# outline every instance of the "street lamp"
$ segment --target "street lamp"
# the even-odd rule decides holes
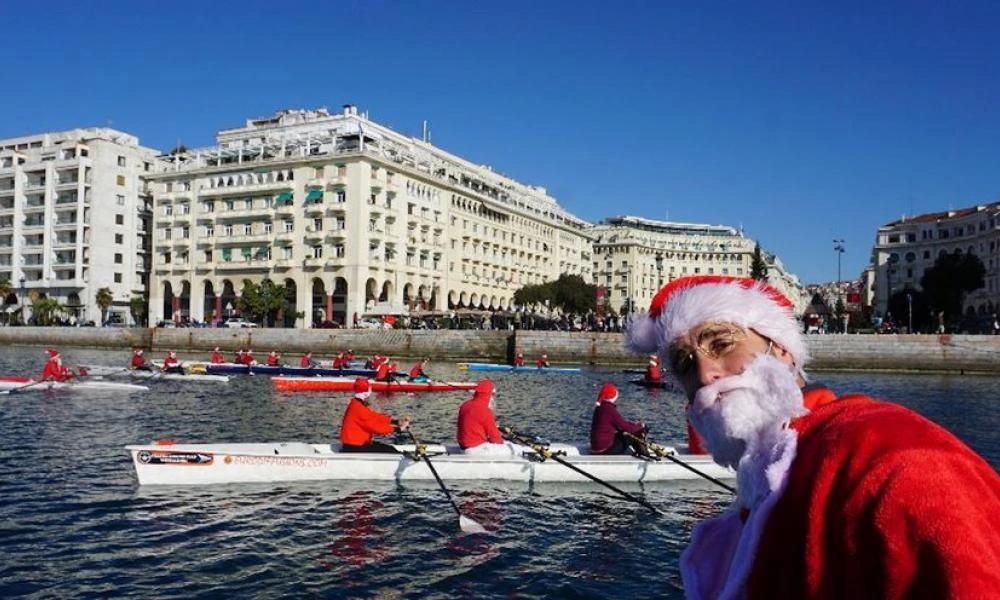
[[[24,310],[25,305],[26,301],[26,278],[22,275],[20,278],[21,298],[20,315],[21,325],[25,325]]]
[[[837,279],[836,283],[837,301],[836,309],[843,310],[843,304],[841,294],[842,289],[841,282],[841,255],[845,252],[844,239],[833,239],[834,249],[837,255]],[[838,320],[842,319],[842,314],[838,312]],[[847,333],[845,325],[843,333]]]

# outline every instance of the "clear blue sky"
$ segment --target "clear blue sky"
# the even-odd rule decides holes
[[[525,182],[544,186],[571,212],[591,222],[618,214],[742,227],[807,283],[836,279],[837,259],[832,239],[844,238],[843,278],[854,277],[868,263],[877,227],[902,216],[996,201],[1000,173],[1000,2],[863,2],[519,2],[202,2],[3,2],[0,42],[4,93],[0,94],[0,138],[86,126],[108,125],[138,135],[142,144],[167,151],[180,141],[190,147],[212,145],[215,132],[282,109],[356,104],[376,121],[415,136],[427,118],[435,145]]]

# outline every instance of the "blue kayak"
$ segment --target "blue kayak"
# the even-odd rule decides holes
[[[459,366],[469,371],[482,371],[530,373],[577,373],[581,372],[581,368],[563,367],[548,367],[524,366],[516,367],[511,365],[491,363],[460,363]]]
[[[366,377],[371,378],[375,376],[375,369],[351,368],[338,369],[319,367],[307,368],[288,366],[244,365],[233,363],[227,363],[213,364],[209,363],[204,366],[208,374],[249,374],[303,376]]]

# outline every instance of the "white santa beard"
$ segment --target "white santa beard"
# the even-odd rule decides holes
[[[735,469],[744,456],[764,451],[773,444],[788,421],[807,412],[803,405],[803,397],[794,373],[788,365],[768,354],[762,354],[752,361],[741,374],[725,378],[699,389],[688,411],[692,425],[705,440],[708,449],[717,463]]]

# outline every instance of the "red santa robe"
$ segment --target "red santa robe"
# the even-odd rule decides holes
[[[747,493],[741,488],[740,499],[752,499],[750,507],[736,505],[724,514],[697,525],[680,563],[688,598],[909,598],[994,598],[1000,590],[1000,478],[990,466],[947,431],[907,409],[854,394],[833,402],[830,390],[807,392],[805,405],[813,411],[794,421],[755,478],[739,479],[758,489]]]

